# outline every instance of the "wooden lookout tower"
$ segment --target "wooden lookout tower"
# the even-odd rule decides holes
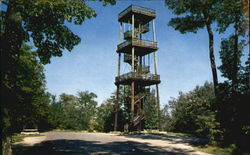
[[[155,10],[133,5],[131,5],[123,11],[118,15],[118,20],[120,23],[120,43],[117,47],[118,59],[118,75],[115,79],[115,84],[117,87],[117,102],[121,84],[122,85],[131,88],[130,103],[127,103],[129,110],[130,114],[129,123],[129,131],[142,130],[142,123],[145,117],[145,113],[143,109],[143,105],[145,101],[145,97],[150,94],[150,86],[156,85],[156,95],[158,112],[159,128],[160,126],[160,119],[159,94],[159,90],[158,85],[160,82],[160,77],[157,73],[157,60],[156,51],[158,50],[155,33],[155,26],[154,19],[156,18],[156,14]],[[123,56],[123,63],[129,65],[130,70],[126,73],[121,74],[121,59]],[[117,111],[115,117],[114,130],[117,131],[117,115],[119,108],[117,103]],[[152,63],[153,68],[151,69],[149,65]],[[155,71],[152,73],[149,71]]]

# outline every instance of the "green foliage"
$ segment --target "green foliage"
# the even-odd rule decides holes
[[[1,106],[2,120],[1,126],[3,137],[21,128],[21,122],[24,123],[31,115],[35,119],[29,121],[36,122],[39,117],[46,124],[45,118],[48,114],[47,106],[49,95],[45,94],[40,85],[44,79],[43,74],[39,75],[42,67],[41,63],[36,64],[38,56],[43,64],[49,63],[52,56],[62,56],[62,51],[71,51],[73,47],[80,43],[80,38],[76,35],[67,27],[68,23],[73,23],[76,25],[81,25],[86,18],[91,18],[97,16],[94,10],[86,5],[85,1],[81,0],[3,0],[0,5],[6,5],[6,10],[1,7],[0,20],[0,42],[1,64]],[[31,42],[36,48],[36,55],[33,51],[23,55],[22,45],[26,42]],[[104,6],[108,4],[115,4],[115,0],[99,0]],[[61,106],[54,105],[54,109],[58,109]],[[29,71],[35,69],[35,71]]]
[[[97,112],[97,117],[96,121],[97,121],[99,125],[98,130],[99,131],[109,132],[114,130],[114,124],[116,108],[115,109],[117,102],[116,97],[114,92],[107,100],[98,107]],[[129,95],[121,91],[118,103],[118,119],[117,130],[119,131],[123,131],[125,122],[128,121],[129,113],[128,115],[127,107],[124,106],[124,100],[123,95]],[[122,88],[121,89],[122,91]]]
[[[157,106],[155,94],[155,93],[154,89],[150,94],[150,95],[146,97],[144,105],[144,108],[143,106],[145,113],[145,128],[148,129],[157,129],[158,127],[158,121],[157,110]]]
[[[236,73],[231,71],[235,70],[234,68],[235,66],[234,61],[235,57],[234,56],[234,52],[233,52],[235,47],[234,46],[235,37],[231,35],[229,39],[223,39],[221,43],[221,49],[219,53],[220,53],[220,58],[222,62],[222,64],[219,68],[222,74],[222,76],[227,78],[230,80],[232,80],[236,74],[237,77],[239,77],[239,73],[241,68],[241,63],[240,59],[242,55],[242,51],[245,45],[245,41],[242,40],[239,45],[239,46],[236,56],[237,54],[236,63]]]
[[[173,13],[177,15],[178,17],[173,18],[170,20],[168,25],[172,27],[181,33],[185,33],[190,32],[195,33],[200,29],[206,27],[208,33],[209,41],[209,49],[211,68],[213,77],[213,81],[215,92],[216,95],[217,91],[218,81],[216,65],[214,59],[214,45],[213,36],[212,25],[216,20],[216,18],[219,14],[219,10],[221,5],[221,1],[213,0],[194,0],[190,1],[180,0],[165,0],[165,4],[167,5],[169,9],[173,11]]]
[[[113,131],[114,127],[114,123],[115,107],[114,100],[106,100],[105,102],[98,107],[97,112],[97,118],[96,120],[98,124],[99,125],[97,129],[98,131],[102,131],[106,132]]]
[[[49,95],[46,91],[45,86],[45,82],[46,84],[44,73],[43,74],[44,69],[42,64],[36,59],[37,53],[31,51],[32,47],[23,44],[21,51],[18,62],[16,62],[17,66],[16,67],[17,70],[15,79],[16,79],[15,83],[8,81],[4,82],[4,87],[9,92],[13,84],[15,85],[15,90],[12,90],[14,93],[11,99],[3,100],[4,110],[10,118],[9,120],[7,116],[2,120],[7,121],[2,125],[7,125],[3,128],[9,131],[9,133],[21,131],[26,124],[33,123],[37,125],[41,130],[48,128],[47,120],[49,101]],[[15,100],[15,105],[11,101]],[[8,129],[11,125],[12,129]],[[5,92],[4,93],[8,94],[8,92]]]
[[[217,10],[217,5],[218,1],[213,0],[209,0],[205,1],[201,0],[186,1],[182,0],[165,0],[165,4],[167,5],[170,10],[173,10],[173,13],[177,15],[186,15],[181,17],[172,18],[169,23],[169,26],[171,26],[176,30],[180,31],[182,33],[191,32],[196,33],[198,29],[203,28],[208,24],[212,24],[215,18]]]
[[[36,48],[39,57],[43,63],[49,63],[52,56],[62,56],[62,51],[65,50],[71,51],[75,45],[79,44],[80,38],[71,31],[65,24],[68,23],[73,23],[77,25],[81,25],[84,22],[85,18],[91,18],[97,16],[94,10],[86,5],[85,1],[71,0],[10,0],[6,2],[7,6],[7,10],[5,14],[1,14],[4,31],[3,32],[4,41],[13,44],[19,44],[23,41],[31,41],[31,37]],[[12,38],[6,37],[11,30],[17,34],[23,34]],[[111,4],[115,4],[115,0],[98,0],[103,2],[103,5]],[[11,26],[10,23],[15,23],[15,25],[19,25],[19,29],[14,30]],[[18,42],[12,42],[18,38],[16,37],[20,37]],[[10,46],[6,48],[12,48]],[[18,24],[23,23],[20,25]]]
[[[236,144],[236,150],[239,155],[246,150],[250,151],[248,145],[250,137],[249,130],[250,121],[249,120],[250,116],[250,112],[248,104],[250,96],[249,85],[249,62],[247,61],[244,65],[241,61],[242,51],[245,45],[245,41],[241,40],[239,44],[238,42],[237,29],[235,29],[235,35],[231,36],[227,39],[222,40],[221,45],[220,57],[222,62],[221,66],[218,68],[222,71],[222,76],[227,79],[219,85],[219,94],[217,100],[216,109],[218,110],[217,117],[218,121],[221,123],[221,127],[224,131],[223,136],[223,144],[229,145],[232,144]]]
[[[173,131],[189,133],[195,134],[199,136],[208,138],[212,140],[221,132],[218,130],[219,124],[215,119],[215,112],[213,112],[212,107],[214,103],[215,98],[213,89],[213,85],[207,82],[202,86],[198,86],[192,91],[185,93],[180,92],[179,98],[175,99],[173,98],[169,103],[169,108],[167,107],[164,111],[171,111],[167,118],[172,120],[167,124],[164,125],[170,125],[165,128],[172,129]]]
[[[216,18],[217,26],[218,24],[217,30],[220,34],[221,33],[225,32],[230,25],[233,24],[234,28],[239,29],[239,34],[244,35],[245,31],[243,25],[243,15],[242,8],[243,8],[242,4],[243,4],[242,0],[224,0],[222,1],[221,2],[218,11],[218,15]]]
[[[172,131],[174,130],[174,127],[172,125],[171,112],[169,104],[166,104],[161,111],[162,127],[162,129],[165,131],[169,131],[167,132]],[[174,100],[173,97],[172,100]]]
[[[217,134],[222,135],[216,140],[223,141],[226,145],[235,144],[240,151],[235,154],[242,154],[241,149],[246,150],[249,146],[249,134],[248,130],[250,114],[248,106],[250,91],[249,77],[250,56],[245,66],[241,62],[242,51],[245,45],[244,36],[246,32],[249,28],[244,27],[243,6],[243,2],[240,0],[225,0],[221,1],[209,0],[204,1],[200,0],[189,1],[181,0],[165,0],[166,4],[178,17],[170,19],[169,25],[182,33],[192,32],[195,33],[201,28],[206,26],[209,36],[209,41],[210,59],[213,76],[216,99],[213,97],[205,102],[201,100],[194,100],[198,103],[189,103],[189,98],[193,96],[193,91],[186,94],[181,93],[178,99],[173,99],[170,103],[170,107],[165,107],[164,112],[164,118],[171,121],[166,121],[165,125],[167,130],[175,130],[192,132],[199,135],[205,135],[213,141]],[[224,33],[229,27],[234,29],[234,33],[228,38],[221,41],[220,59],[223,62],[219,68],[222,74],[226,79],[223,83],[218,84],[213,52],[213,32],[211,26],[215,21],[216,23],[218,33]],[[172,110],[171,115],[167,112]]]
[[[58,102],[56,102],[53,99],[50,107],[50,111],[49,120],[53,127],[54,128],[66,129],[79,130],[88,130],[90,126],[93,130],[93,121],[95,120],[97,103],[94,99],[98,96],[97,95],[93,93],[89,93],[88,91],[83,91],[85,92],[78,92],[77,96],[65,94],[64,93],[60,95],[60,98]],[[94,127],[97,126],[95,123]]]

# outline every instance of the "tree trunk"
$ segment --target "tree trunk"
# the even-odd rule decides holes
[[[11,146],[11,142],[10,138],[5,138],[3,139],[2,140],[2,150],[1,154],[4,155],[12,155],[13,154],[12,151]]]
[[[210,60],[211,68],[212,72],[213,80],[215,95],[217,96],[218,82],[217,71],[215,62],[214,51],[214,46],[213,48],[214,41],[213,36],[213,32],[211,28],[211,23],[207,13],[204,10],[203,14],[205,18],[206,22],[206,26],[209,37],[209,48]]]
[[[9,0],[7,5],[7,9],[3,21],[3,26],[0,27],[3,28],[3,33],[0,40],[1,65],[1,96],[2,94],[1,101],[1,113],[3,114],[1,118],[1,125],[2,126],[1,136],[6,137],[12,133],[14,129],[12,127],[11,117],[16,114],[11,113],[17,104],[16,90],[17,86],[17,78],[16,76],[18,71],[17,67],[18,61],[18,55],[20,54],[20,50],[22,43],[24,40],[24,35],[21,23],[21,19],[17,18],[18,14],[15,9],[16,1]],[[4,147],[8,149],[8,140],[4,142]]]
[[[239,18],[237,14],[235,18],[235,23],[234,27],[235,29],[234,44],[233,59],[233,70],[232,85],[232,92],[233,96],[235,96],[237,91],[238,84],[237,80],[238,72],[238,43],[239,31],[238,33],[239,29],[238,31],[239,23]]]

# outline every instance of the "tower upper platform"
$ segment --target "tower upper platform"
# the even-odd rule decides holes
[[[132,54],[132,50],[133,46],[135,50],[135,55],[138,56],[143,56],[151,53],[152,52],[156,51],[158,49],[157,46],[157,42],[150,41],[146,40],[143,40],[135,38],[134,39],[125,41],[117,46],[117,53],[125,53]]]
[[[142,24],[146,24],[147,23],[156,17],[156,11],[152,9],[145,8],[140,6],[132,5],[130,5],[130,6],[120,13],[119,12],[118,19],[119,22],[130,23],[132,22],[132,14],[136,15],[135,16],[135,25],[139,24],[138,23]]]
[[[116,77],[116,79],[115,84],[118,85],[120,84],[125,85],[131,85],[132,82],[134,82],[142,86],[148,86],[156,84],[159,84],[161,82],[160,79],[160,75],[147,73],[148,74],[142,74],[138,72],[131,72],[124,74]]]

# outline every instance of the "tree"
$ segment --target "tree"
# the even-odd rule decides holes
[[[67,129],[78,130],[89,130],[87,129],[91,127],[89,125],[93,124],[93,120],[95,120],[97,107],[97,103],[94,99],[98,96],[97,95],[91,92],[85,91],[81,91],[77,93],[77,96],[73,95],[66,94],[64,93],[60,95],[60,98],[58,102],[53,101],[50,106],[50,111],[49,118],[51,125],[52,123],[53,128]]]
[[[16,75],[15,90],[11,90],[15,92],[15,93],[12,99],[8,99],[16,101],[14,105],[12,101],[8,104],[5,102],[0,103],[9,110],[4,109],[5,115],[9,115],[11,119],[4,119],[6,124],[0,124],[4,126],[3,127],[4,133],[10,134],[14,132],[19,132],[23,129],[24,125],[31,121],[37,125],[42,128],[41,125],[46,125],[48,112],[49,100],[49,95],[46,91],[45,86],[46,80],[45,82],[44,70],[43,66],[37,59],[37,53],[31,50],[33,49],[29,46],[24,44],[21,49],[20,57],[16,67],[18,71]],[[11,87],[11,83],[5,83],[5,87]],[[11,91],[8,88],[7,91]],[[8,127],[13,126],[10,128]]]
[[[150,95],[146,97],[145,102],[143,106],[145,113],[145,128],[148,129],[156,129],[158,128],[158,124],[157,107],[155,94],[155,90],[154,90],[149,94]]]
[[[124,104],[126,99],[128,99],[123,95],[127,96],[128,94],[124,92],[120,91],[118,100],[117,102],[116,93],[112,93],[110,97],[101,104],[102,105],[98,107],[97,116],[97,121],[101,127],[102,129],[102,131],[107,132],[112,131],[114,130],[114,126],[115,114],[117,113],[119,120],[117,123],[117,131],[123,131],[125,122],[127,123],[129,118],[128,107]],[[117,109],[117,103],[118,105],[118,112]],[[122,90],[122,87],[119,89]]]
[[[78,122],[81,123],[82,127],[81,128],[86,130],[88,128],[94,128],[91,125],[93,124],[93,120],[95,120],[97,108],[97,102],[93,99],[97,98],[97,95],[91,92],[90,94],[88,91],[83,91],[85,92],[78,92],[78,103],[77,108],[79,112],[79,118]],[[92,124],[89,122],[92,121]]]
[[[81,0],[46,0],[48,1],[40,0],[2,0],[1,5],[6,5],[6,10],[1,10],[0,19],[1,26],[0,37],[1,68],[1,110],[3,122],[2,127],[5,127],[2,134],[5,138],[7,131],[11,131],[9,121],[14,118],[9,117],[9,115],[13,109],[8,109],[19,102],[16,96],[16,91],[18,88],[17,74],[19,73],[18,67],[23,43],[29,42],[34,44],[38,56],[43,64],[49,63],[52,56],[62,56],[62,51],[65,50],[71,51],[73,47],[80,43],[80,38],[71,31],[65,24],[72,23],[76,25],[80,25],[84,22],[85,18],[91,18],[97,16],[94,10],[86,5],[85,1]],[[111,4],[115,4],[115,0],[98,0],[103,2],[103,5]]]
[[[244,2],[240,0],[234,1],[230,0],[226,0],[222,2],[222,3],[217,21],[219,25],[219,32],[222,33],[231,25],[233,29],[233,33],[227,38],[222,39],[221,43],[220,58],[222,63],[219,68],[223,77],[227,79],[219,85],[219,94],[217,100],[217,118],[220,122],[221,128],[225,131],[223,137],[223,143],[228,145],[234,143],[237,147],[237,154],[241,154],[242,149],[247,150],[248,146],[246,145],[250,136],[249,133],[250,123],[248,117],[250,112],[248,106],[247,100],[249,100],[249,84],[249,65],[247,60],[245,67],[241,60],[243,48],[248,44],[246,40],[250,40],[245,35],[249,28],[249,24],[247,26],[244,21],[247,20],[244,16]],[[249,6],[247,4],[248,10],[249,14]],[[249,16],[248,21],[249,22]]]
[[[180,15],[184,15],[186,16],[180,17],[172,18],[169,23],[168,25],[181,32],[181,33],[185,33],[189,32],[196,33],[200,29],[206,27],[208,33],[209,41],[209,50],[211,67],[213,78],[214,87],[215,93],[216,95],[217,91],[218,81],[217,72],[214,55],[214,37],[212,29],[212,25],[215,21],[218,14],[218,8],[220,5],[220,1],[212,0],[194,0],[190,1],[180,0],[165,0],[165,2],[169,9],[173,10],[173,13],[179,16]]]
[[[222,62],[221,66],[219,68],[222,73],[222,76],[226,78],[226,80],[219,84],[219,93],[217,101],[217,111],[218,109],[217,117],[221,124],[221,126],[224,131],[224,139],[223,143],[228,145],[233,143],[237,145],[237,152],[241,149],[246,150],[248,149],[247,143],[249,143],[250,134],[250,122],[248,118],[250,117],[250,112],[247,101],[249,100],[250,93],[249,92],[249,65],[247,60],[245,67],[241,62],[241,58],[243,49],[245,45],[244,39],[237,45],[237,51],[235,51],[235,35],[231,35],[228,39],[224,39],[221,43],[220,58]],[[238,152],[239,155],[243,152]]]
[[[169,103],[168,108],[165,109],[172,112],[168,115],[167,119],[171,119],[166,121],[168,122],[165,127],[166,128],[174,131],[194,134],[199,136],[209,138],[212,142],[218,136],[219,136],[221,132],[219,129],[219,124],[216,120],[215,113],[212,108],[215,101],[213,86],[211,83],[206,82],[203,86],[198,86],[193,90],[187,93],[180,93],[177,99],[173,98]]]
[[[46,92],[45,85],[46,84],[43,65],[41,63],[37,58],[37,53],[34,51],[32,51],[32,47],[27,45],[23,44],[20,50],[19,57],[18,61],[16,61],[15,72],[15,76],[7,79],[2,79],[1,92],[1,109],[2,119],[1,123],[3,146],[3,152],[7,152],[11,149],[6,148],[8,141],[7,136],[8,136],[15,132],[20,132],[26,125],[30,124],[37,125],[39,130],[47,129],[49,125],[48,120],[49,98],[50,94]]]
[[[37,52],[39,57],[44,64],[50,62],[51,56],[61,56],[64,49],[71,51],[75,45],[76,45],[80,42],[80,38],[71,31],[69,29],[65,24],[68,23],[73,23],[77,25],[81,25],[84,22],[85,18],[91,18],[97,16],[94,10],[86,5],[85,1],[81,0],[50,0],[46,1],[42,0],[4,0],[3,2],[7,7],[6,11],[1,13],[2,17],[3,30],[1,36],[1,43],[6,46],[1,46],[1,52],[7,53],[2,57],[9,56],[13,56],[14,54],[18,54],[21,45],[23,41],[32,41],[37,49]],[[115,0],[99,0],[103,1],[103,5],[111,4],[115,4]]]
[[[16,82],[15,97],[18,103],[6,105],[6,107],[9,107],[12,120],[11,119],[12,132],[20,131],[28,120],[32,119],[38,126],[41,120],[44,124],[47,120],[47,113],[49,101],[49,94],[46,92],[45,85],[46,84],[43,65],[37,60],[37,53],[31,51],[31,46],[23,45],[21,49],[20,58],[18,62],[17,61],[18,67],[18,71],[16,77],[17,81]]]
[[[244,25],[244,18],[243,5],[242,0],[223,0],[221,4],[219,11],[219,14],[217,18],[218,27],[218,31],[221,33],[225,32],[226,29],[231,25],[233,26],[234,30],[233,34],[229,37],[230,41],[222,40],[221,44],[221,48],[222,52],[227,50],[228,51],[233,51],[230,56],[231,60],[230,59],[231,63],[229,65],[232,73],[231,73],[230,77],[227,76],[232,83],[232,92],[235,96],[236,95],[238,87],[239,79],[237,79],[239,72],[240,68],[240,61],[241,53],[238,51],[242,51],[243,48],[245,43],[245,39],[239,37],[244,37],[246,31],[247,31],[245,26]],[[221,71],[226,68],[228,68],[224,66],[226,65],[222,66]],[[224,47],[227,45],[231,47],[227,49],[224,49],[228,47]],[[222,61],[224,60],[225,61],[227,59],[221,59]],[[227,52],[228,55],[231,52]],[[221,56],[223,56],[223,53],[221,53]]]
[[[56,102],[56,97],[57,96],[53,95],[51,96],[51,100],[49,108],[48,122],[49,122],[51,128],[54,129],[59,128],[61,124],[64,124],[62,123],[63,119],[64,119],[62,113],[63,115],[63,111],[62,106],[59,102]]]
[[[221,72],[223,77],[227,78],[232,83],[232,87],[231,90],[238,91],[239,91],[239,87],[238,89],[239,84],[240,72],[243,68],[241,64],[241,60],[240,59],[242,56],[242,51],[245,45],[245,41],[243,40],[240,42],[237,48],[238,49],[235,54],[235,36],[232,35],[228,38],[230,39],[223,39],[221,43],[221,50],[219,51],[220,55],[220,58],[222,62],[222,65],[218,67]]]
[[[97,116],[96,121],[98,122],[98,126],[97,130],[100,131],[106,132],[113,131],[114,127],[114,123],[115,109],[114,110],[115,104],[110,100],[106,100],[105,102],[100,105],[97,109]]]

